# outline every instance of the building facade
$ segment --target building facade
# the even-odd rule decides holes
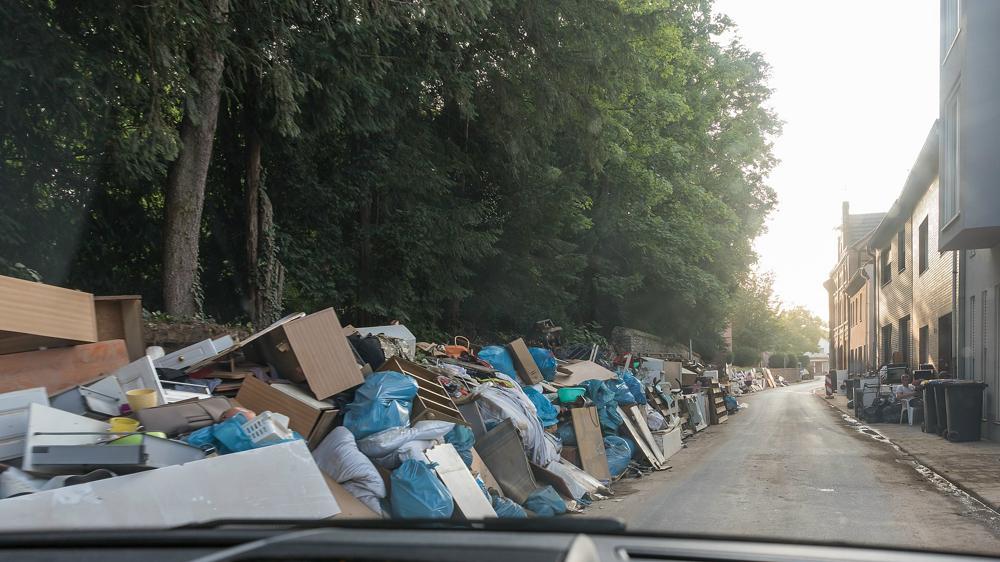
[[[938,167],[939,128],[936,122],[931,128],[905,183],[901,194],[873,234],[869,248],[876,253],[876,274],[878,289],[878,329],[877,364],[907,365],[911,370],[929,362],[941,370],[949,370],[953,364],[951,316],[953,299],[956,291],[952,252],[938,252],[930,233],[939,223],[938,201],[939,195]]]
[[[1000,3],[992,0],[942,0],[940,26],[940,105],[941,143],[939,153],[940,172],[938,250],[957,251],[956,266],[958,277],[955,311],[957,373],[959,377],[987,383],[983,433],[993,439],[1000,438],[1000,403],[997,392],[1000,385],[1000,228],[1000,66]]]
[[[849,373],[863,373],[876,369],[874,348],[876,337],[874,327],[876,323],[876,311],[874,307],[876,290],[873,280],[874,267],[870,261],[859,268],[847,283],[846,292],[849,302],[848,320],[849,324],[849,346],[848,369]]]
[[[872,232],[884,217],[884,213],[851,214],[848,201],[842,204],[842,218],[837,249],[837,264],[824,284],[828,292],[829,312],[828,320],[830,349],[829,354],[830,369],[851,371],[853,363],[853,350],[868,344],[864,343],[852,342],[852,328],[860,322],[868,325],[871,308],[865,307],[855,310],[852,306],[852,296],[848,290],[852,280],[872,260],[867,248],[867,241]]]

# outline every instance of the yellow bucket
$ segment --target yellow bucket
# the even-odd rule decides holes
[[[126,398],[132,410],[136,411],[157,406],[157,397],[155,389],[136,389],[126,391]]]
[[[113,417],[108,420],[110,427],[109,431],[113,433],[125,433],[136,432],[138,429],[140,424],[138,420],[125,417]]]

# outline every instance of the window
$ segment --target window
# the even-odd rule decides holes
[[[880,272],[881,284],[884,285],[891,281],[891,271],[890,252],[890,248],[888,247],[880,251]]]
[[[959,172],[958,168],[959,144],[957,131],[959,115],[958,98],[959,87],[957,85],[948,98],[945,105],[941,139],[942,145],[942,167],[940,189],[940,206],[941,226],[945,225],[958,214],[959,194]]]
[[[892,344],[891,340],[892,336],[892,324],[881,327],[882,334],[881,335],[882,355],[881,362],[883,364],[891,363],[892,355]]]
[[[941,26],[941,56],[942,60],[946,57],[951,46],[959,30],[961,9],[960,8],[960,0],[944,0],[942,3]]]
[[[928,363],[929,361],[928,350],[929,326],[926,325],[921,327],[919,331],[918,354],[918,363]]]
[[[909,316],[899,320],[899,335],[900,343],[901,363],[909,365],[911,356],[910,350],[911,346],[910,321]]]
[[[904,272],[906,265],[906,246],[905,223],[897,234],[897,262],[898,272]]]
[[[928,219],[926,216],[919,227],[918,242],[919,249],[918,266],[921,274],[927,270],[929,261],[928,234]]]

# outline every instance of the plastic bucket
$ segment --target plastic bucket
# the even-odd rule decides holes
[[[113,417],[108,420],[110,427],[109,431],[113,433],[129,433],[137,431],[140,425],[139,421],[131,418],[123,417]]]
[[[981,437],[981,426],[983,395],[986,384],[973,382],[952,383],[945,386],[945,401],[947,416],[947,430],[944,435],[951,442],[979,441]]]
[[[165,433],[161,432],[148,432],[146,433],[136,433],[118,438],[110,442],[109,445],[139,445],[143,443],[145,436],[156,437],[163,439],[167,438]]]
[[[135,389],[126,391],[126,398],[133,412],[157,406],[157,399],[156,390],[152,389]]]
[[[572,403],[582,396],[586,393],[586,389],[582,387],[567,387],[561,388],[557,391],[559,401],[562,403]]]

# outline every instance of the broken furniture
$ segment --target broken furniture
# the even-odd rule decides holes
[[[37,471],[68,473],[85,473],[96,469],[105,468],[120,474],[154,469],[204,459],[207,454],[201,449],[182,442],[135,432],[140,442],[132,444],[133,439],[124,444],[115,443],[129,438],[124,436],[101,444],[56,445],[33,445],[31,453],[33,469]],[[68,433],[39,433],[34,436],[54,437],[71,435]],[[93,436],[99,439],[107,439],[110,434],[103,432]]]
[[[0,275],[0,337],[0,354],[16,353],[45,347],[50,348],[97,342],[98,338],[92,294]]]
[[[416,363],[397,357],[391,357],[377,371],[393,371],[407,375],[416,381],[418,388],[411,412],[411,423],[426,420],[440,420],[469,425],[450,396],[438,380],[439,375]]]
[[[363,383],[364,379],[335,312],[331,307],[324,310],[271,327],[266,333],[254,336],[241,346],[248,358],[260,364],[273,366],[280,376],[294,382],[306,383],[317,399],[323,400],[343,391]]]
[[[38,404],[44,406],[49,406],[49,400],[44,388],[31,388],[0,394],[0,462],[23,456],[25,436],[28,429],[29,409],[32,404]]]
[[[512,358],[515,369],[519,377],[524,384],[532,385],[540,383],[544,380],[540,370],[533,358],[527,346],[521,337],[507,344],[507,348]]]
[[[477,439],[476,450],[499,485],[505,496],[520,504],[524,502],[539,487],[535,480],[531,467],[525,454],[521,440],[512,422],[508,419],[496,426],[480,439]]]
[[[467,519],[476,520],[491,517],[496,517],[496,513],[476,481],[452,444],[445,443],[427,449],[424,454],[428,461],[436,464],[434,470],[451,494],[462,516]]]
[[[311,449],[318,445],[332,427],[338,412],[331,403],[318,400],[297,386],[290,384],[269,384],[251,376],[245,379],[235,399],[240,405],[257,413],[269,411],[283,414],[289,418],[289,428],[305,437]]]
[[[133,361],[145,355],[145,343],[143,333],[142,308],[140,295],[123,295],[121,296],[93,296],[93,303],[98,340],[102,341],[120,339],[125,341],[128,352],[129,359]]]

